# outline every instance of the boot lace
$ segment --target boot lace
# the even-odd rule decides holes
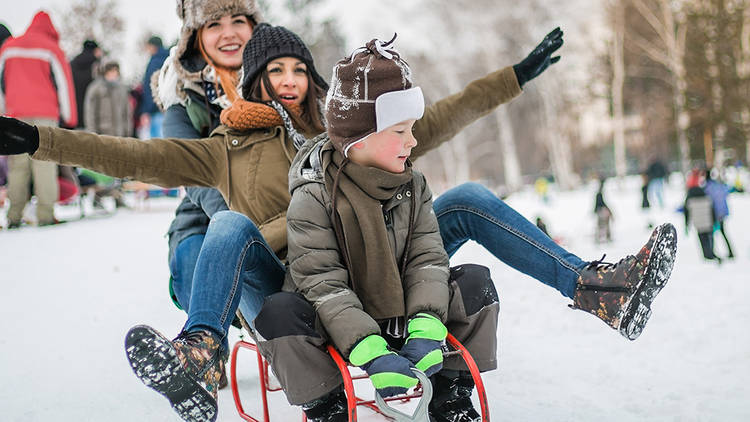
[[[622,262],[632,257],[629,256],[622,259],[616,263],[607,262],[603,261],[607,254],[603,254],[603,255],[600,259],[592,261],[584,268],[587,270],[592,270],[596,271],[603,270],[613,270]]]
[[[200,345],[203,340],[206,336],[211,336],[206,332],[202,331],[186,332],[182,331],[173,341],[179,341],[191,346],[196,346]]]

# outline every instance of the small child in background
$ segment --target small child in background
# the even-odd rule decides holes
[[[704,258],[707,260],[715,260],[721,265],[721,259],[714,252],[714,242],[713,229],[716,222],[716,216],[712,199],[706,193],[704,189],[701,185],[702,173],[699,169],[693,169],[687,179],[687,192],[684,206],[685,226],[686,233],[689,232],[689,228],[692,226],[696,229]]]

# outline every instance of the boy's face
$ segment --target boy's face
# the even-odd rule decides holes
[[[354,162],[360,165],[374,167],[394,173],[400,173],[404,171],[406,159],[410,156],[412,148],[418,144],[411,131],[416,120],[411,119],[398,123],[371,135],[364,140],[353,145],[348,152],[349,158]]]

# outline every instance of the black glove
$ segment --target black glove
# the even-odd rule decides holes
[[[0,155],[14,155],[26,153],[32,154],[39,148],[39,133],[37,127],[33,126],[14,118],[0,116]]]
[[[560,56],[551,57],[552,54],[562,46],[563,42],[563,33],[559,27],[548,34],[540,44],[523,60],[519,63],[513,66],[516,75],[520,86],[536,77],[552,64],[560,60]]]

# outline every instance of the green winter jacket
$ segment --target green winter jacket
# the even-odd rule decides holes
[[[320,153],[329,141],[324,134],[316,141],[308,141],[296,156],[289,174],[289,184],[292,197],[287,214],[289,272],[284,285],[285,290],[299,292],[313,305],[330,338],[339,350],[347,356],[357,342],[370,334],[381,334],[378,322],[365,312],[368,297],[360,297],[351,289],[346,265],[342,260],[330,215],[332,211],[331,197],[326,188]],[[432,204],[432,195],[422,174],[414,169],[412,182],[401,186],[392,198],[381,203],[390,245],[380,246],[392,250],[398,263],[403,255],[408,231],[412,195],[415,199],[414,228],[408,252],[406,269],[403,275],[403,296],[405,301],[406,317],[425,311],[436,315],[445,321],[449,298],[448,276],[449,260],[443,246]]]

